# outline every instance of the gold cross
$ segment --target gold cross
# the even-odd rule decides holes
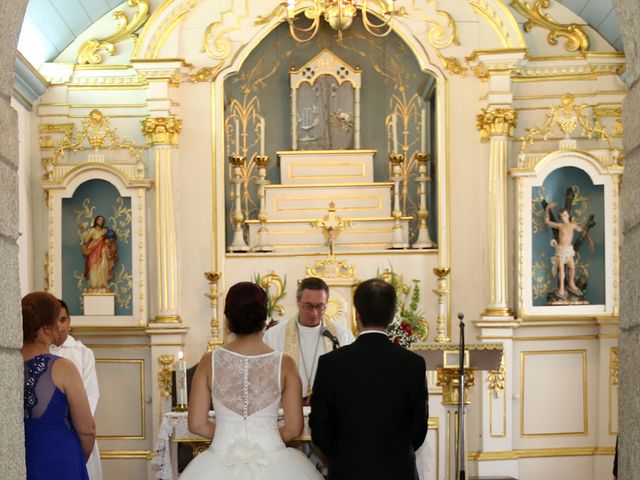
[[[336,208],[333,201],[329,203],[328,214],[321,219],[315,220],[309,223],[313,227],[322,229],[322,233],[326,240],[326,244],[329,248],[329,256],[333,258],[336,239],[343,230],[351,226],[351,220],[341,218],[340,216],[336,215]]]

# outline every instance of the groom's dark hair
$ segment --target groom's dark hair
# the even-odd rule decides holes
[[[392,321],[394,317],[396,309],[396,293],[394,287],[380,279],[374,278],[362,282],[356,289],[354,296],[354,306],[360,317],[363,327],[381,327],[386,328]]]

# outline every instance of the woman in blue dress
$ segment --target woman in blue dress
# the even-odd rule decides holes
[[[49,349],[59,332],[58,325],[61,314],[60,303],[54,296],[45,292],[35,292],[25,296],[22,300],[23,332],[23,346],[21,351],[24,361],[24,413],[27,480],[88,480],[86,461],[92,451],[95,439],[95,425],[80,375],[71,361],[49,353]]]

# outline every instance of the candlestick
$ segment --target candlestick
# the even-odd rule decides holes
[[[236,155],[240,155],[241,154],[240,145],[240,132],[239,121],[236,117],[235,122],[235,139]]]
[[[187,371],[186,362],[183,358],[183,352],[180,350],[176,364],[175,372],[176,374],[176,410],[185,410],[188,402],[187,383]]]
[[[427,114],[426,109],[426,105],[424,105],[421,112],[421,148],[420,152],[423,153],[427,153],[426,146],[426,138],[427,134],[426,123],[426,116]]]
[[[425,117],[425,133],[426,131],[425,140],[425,144],[426,148],[425,153],[431,153],[431,118],[430,114]],[[425,109],[429,112],[431,112],[431,101],[427,101]],[[431,172],[430,168],[428,171]]]
[[[263,156],[265,155],[265,120],[263,116],[262,118],[261,116],[259,126],[260,124],[260,155]]]

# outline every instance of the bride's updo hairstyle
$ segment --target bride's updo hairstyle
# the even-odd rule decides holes
[[[267,296],[265,291],[253,282],[241,282],[234,285],[228,290],[225,301],[225,308],[224,312],[228,322],[229,331],[237,335],[248,335],[262,330],[265,326],[267,315]]]
[[[37,337],[39,329],[45,326],[53,326],[57,321],[60,314],[61,305],[56,297],[46,292],[34,292],[28,294],[22,298],[23,339],[23,343],[31,343],[35,341]]]

